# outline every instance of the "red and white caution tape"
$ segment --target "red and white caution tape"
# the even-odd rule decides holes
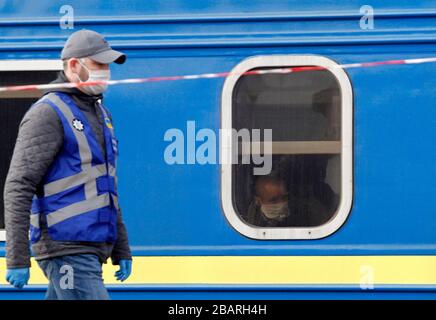
[[[192,75],[157,77],[139,78],[105,81],[101,81],[74,83],[38,84],[0,87],[0,92],[15,91],[42,90],[65,88],[76,88],[84,86],[91,86],[101,84],[115,85],[122,84],[130,84],[165,81],[188,80],[218,78],[236,75],[255,75],[273,73],[292,73],[306,71],[316,71],[337,68],[347,69],[354,68],[360,68],[373,67],[387,65],[418,64],[436,62],[436,57],[431,57],[429,58],[408,59],[398,60],[392,60],[369,62],[338,65],[328,68],[316,66],[280,68],[265,70],[253,70],[241,73],[231,72],[211,73]]]

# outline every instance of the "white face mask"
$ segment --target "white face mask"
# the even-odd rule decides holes
[[[87,82],[102,81],[109,81],[111,76],[109,68],[108,70],[91,70],[79,59],[79,63],[87,70],[88,74],[88,80],[86,81],[82,81],[79,76],[80,75],[76,74],[81,83]],[[106,90],[108,86],[107,84],[96,84],[98,85],[86,86],[81,87],[82,91],[89,95],[98,95],[106,91]]]
[[[280,220],[284,218],[289,215],[288,202],[286,201],[284,202],[277,203],[271,204],[262,204],[261,207],[261,211],[264,213],[267,218]]]

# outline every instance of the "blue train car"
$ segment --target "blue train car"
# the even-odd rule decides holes
[[[156,77],[232,72],[228,76],[116,85],[110,87],[104,101],[112,113],[119,140],[119,185],[120,201],[134,257],[133,274],[126,283],[116,283],[111,265],[105,265],[105,281],[113,299],[167,299],[420,298],[436,298],[436,211],[434,203],[436,171],[435,166],[436,114],[435,63],[388,64],[345,68],[340,66],[365,62],[436,58],[436,2],[429,0],[406,2],[374,0],[368,5],[356,0],[314,2],[262,0],[240,1],[125,1],[79,0],[70,5],[54,0],[0,0],[0,86],[49,82],[62,67],[59,55],[65,41],[72,32],[85,28],[102,33],[114,48],[127,52],[127,63],[111,69],[113,79]],[[0,182],[4,183],[21,117],[41,91],[0,92],[1,150]],[[43,297],[47,282],[33,262],[30,286],[16,291],[5,283],[4,231],[0,231],[0,299],[38,299]],[[277,206],[261,209],[266,184],[281,187],[273,192],[293,216],[286,224],[270,224],[259,218],[260,211],[273,215],[282,210]],[[291,67],[303,72],[277,72],[277,68]]]

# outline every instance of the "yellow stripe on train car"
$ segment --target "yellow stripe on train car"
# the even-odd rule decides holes
[[[376,284],[436,284],[436,256],[149,256],[135,256],[133,263],[133,271],[131,277],[123,284],[299,284],[358,284],[369,282]],[[32,260],[31,277],[29,284],[46,284],[47,280],[37,265],[36,261]],[[120,284],[114,278],[113,274],[119,268],[108,263],[104,265],[103,276],[106,284]],[[6,264],[5,258],[0,258],[0,284],[6,284],[5,278]]]

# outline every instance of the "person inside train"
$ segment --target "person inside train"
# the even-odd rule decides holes
[[[325,223],[333,216],[339,200],[337,195],[333,192],[330,186],[325,181],[325,167],[328,157],[315,158],[310,156],[300,156],[282,156],[276,164],[275,168],[270,175],[260,176],[256,178],[254,184],[253,199],[249,205],[245,220],[252,225],[262,227],[311,227],[321,225]]]
[[[248,222],[256,226],[267,227],[285,227],[289,225],[288,193],[286,186],[283,180],[273,175],[265,175],[257,178],[254,189],[255,194],[254,197],[254,201],[249,205],[247,218]]]

